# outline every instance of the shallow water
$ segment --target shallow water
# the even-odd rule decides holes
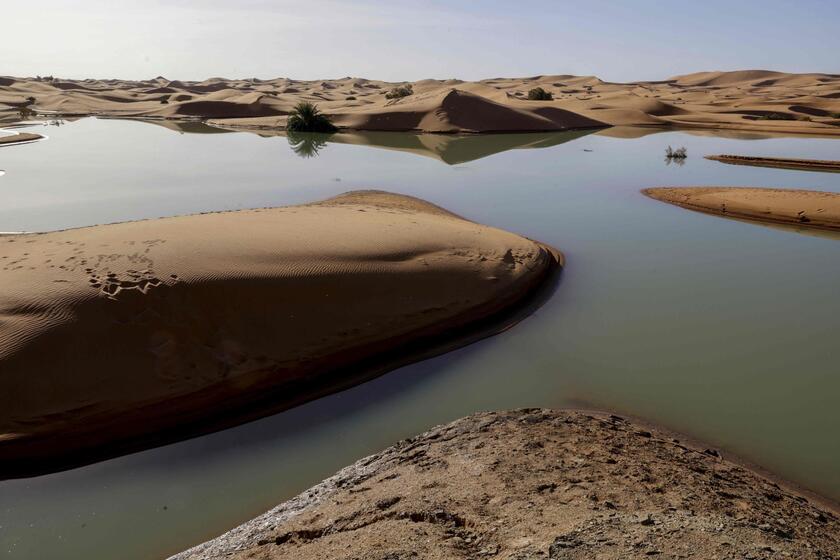
[[[409,366],[350,390],[238,428],[58,474],[0,483],[0,557],[156,559],[209,538],[267,509],[361,457],[429,427],[479,410],[535,406],[588,406],[635,414],[722,447],[831,497],[840,499],[840,344],[840,236],[752,224],[696,213],[645,198],[638,190],[647,186],[718,185],[797,187],[840,192],[840,175],[725,165],[700,157],[716,153],[838,159],[840,140],[748,134],[735,137],[624,129],[594,133],[451,137],[398,134],[337,135],[330,143],[319,137],[265,138],[250,133],[196,134],[208,129],[193,124],[185,134],[144,123],[88,119],[46,130],[50,141],[0,149],[1,231],[37,231],[192,212],[279,205],[317,200],[352,189],[379,188],[421,197],[467,217],[551,243],[565,252],[568,262],[556,294],[536,314],[508,332],[450,354]],[[689,148],[686,165],[666,165],[662,157],[668,144]]]

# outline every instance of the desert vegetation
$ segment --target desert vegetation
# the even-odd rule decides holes
[[[385,94],[386,99],[398,99],[409,96],[413,94],[413,88],[411,84],[408,84],[403,86],[399,86],[392,89]]]
[[[335,132],[337,129],[326,115],[320,112],[316,105],[308,102],[300,102],[294,108],[288,117],[286,129],[290,131],[299,132],[319,132],[324,133]]]
[[[763,115],[759,116],[757,120],[796,120],[795,116],[785,113],[770,113]]]
[[[674,149],[669,145],[666,149],[665,161],[669,164],[672,162],[682,166],[687,158],[687,149],[684,147]]]
[[[553,100],[553,94],[541,87],[537,87],[532,89],[528,93],[528,100]]]

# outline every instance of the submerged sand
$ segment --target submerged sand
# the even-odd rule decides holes
[[[265,415],[352,384],[421,357],[451,349],[504,328],[517,318],[506,316],[545,283],[563,259],[555,250],[523,237],[465,220],[417,198],[366,190],[303,206],[217,213],[123,223],[48,233],[0,236],[0,476],[20,476],[75,465],[209,431]]]
[[[828,192],[766,188],[734,187],[665,187],[644,189],[644,194],[657,200],[670,203],[689,209],[728,217],[772,223],[795,225],[803,227],[840,231],[840,194]]]
[[[530,410],[477,414],[404,441],[348,467],[291,500],[216,539],[175,556],[172,560],[208,560],[353,559],[357,560],[462,559],[496,558],[501,559],[608,560],[654,558],[793,558],[805,560],[836,558],[840,555],[840,522],[828,504],[809,501],[804,495],[724,457],[718,451],[684,441],[676,435],[608,414]]]
[[[226,126],[256,129],[283,129],[288,113],[300,100],[315,103],[342,128],[362,130],[440,132],[520,132],[551,131],[621,125],[668,126],[827,135],[840,135],[840,74],[794,74],[762,70],[728,72],[704,72],[678,76],[665,80],[622,83],[608,82],[593,76],[545,75],[522,78],[494,78],[472,82],[453,79],[392,83],[355,77],[309,81],[280,78],[270,80],[213,78],[198,82],[171,80],[162,77],[138,81],[112,80],[77,80],[0,77],[0,123],[5,109],[9,115],[21,110],[69,116],[93,115],[145,119],[202,119]],[[528,92],[538,86],[554,95],[551,101],[528,101]],[[388,99],[385,95],[395,87],[411,85],[414,94],[398,99]]]

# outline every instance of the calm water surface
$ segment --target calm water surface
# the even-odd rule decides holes
[[[734,185],[808,188],[840,192],[840,175],[734,166],[703,160],[702,155],[717,153],[840,159],[840,140],[703,135],[626,129],[592,134],[449,137],[396,134],[336,135],[329,143],[318,137],[263,137],[246,133],[213,133],[198,124],[176,131],[144,123],[87,119],[59,127],[45,127],[49,141],[0,149],[0,231],[40,231],[141,218],[314,201],[352,189],[378,188],[422,197],[467,217],[550,243],[564,251],[569,262],[555,296],[537,313],[507,333],[438,358],[405,367],[359,387],[238,428],[58,474],[0,483],[0,557],[14,559],[160,558],[211,537],[267,509],[361,457],[429,427],[480,410],[535,406],[588,406],[635,414],[710,442],[836,499],[840,498],[840,344],[840,237],[739,222],[691,212],[642,197],[638,189],[654,185]],[[685,166],[666,165],[662,156],[668,144],[689,148]]]

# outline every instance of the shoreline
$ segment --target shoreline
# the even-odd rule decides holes
[[[464,558],[484,547],[507,556],[523,542],[539,550],[553,550],[559,541],[573,544],[562,549],[585,549],[583,556],[612,551],[613,542],[628,531],[646,533],[647,547],[619,553],[618,558],[645,558],[654,550],[668,552],[667,535],[647,533],[639,527],[679,523],[679,539],[702,537],[699,546],[725,542],[750,548],[763,540],[776,551],[797,538],[819,538],[836,553],[840,544],[831,527],[838,527],[838,505],[726,453],[647,422],[592,410],[519,409],[514,411],[478,413],[429,430],[358,461],[289,500],[215,538],[173,556],[169,560],[206,560],[224,557],[316,558],[338,546],[367,550],[371,541],[356,546],[357,539],[369,539],[380,523],[390,528],[407,514],[422,519],[425,512],[367,513],[370,504],[390,503],[395,510],[423,506],[419,496],[434,492],[432,510],[448,512],[441,523],[477,546],[464,549]],[[434,552],[446,548],[449,555],[427,556],[461,558],[462,540],[450,551],[451,537],[439,537],[433,529],[411,539],[415,547],[429,546]],[[517,523],[517,516],[497,506],[526,500],[526,523],[502,538],[494,531],[482,530],[496,517],[505,529]],[[582,465],[598,474],[569,477],[577,456],[586,458],[611,457],[601,466],[589,459]],[[443,481],[448,490],[414,492],[430,469],[432,479]],[[509,458],[502,454],[483,458],[487,448],[515,449],[523,443],[532,450]],[[486,489],[498,468],[504,468],[502,479],[520,473],[501,488]],[[707,536],[696,518],[722,521],[721,529]],[[555,519],[547,535],[527,522],[545,517]],[[376,537],[377,548],[395,549],[400,537]],[[582,538],[595,523],[610,539]],[[639,483],[624,483],[619,473],[639,473],[646,473]],[[683,515],[679,506],[663,508],[664,502],[692,504],[690,518]],[[553,528],[565,519],[573,520],[573,530]],[[814,520],[809,530],[787,524]],[[664,493],[657,494],[656,483],[667,481]],[[610,525],[617,523],[624,529],[610,535]],[[340,538],[344,530],[354,535],[350,542]],[[497,466],[510,458],[516,466]],[[463,486],[477,486],[477,491],[463,491]],[[337,524],[317,530],[324,522]],[[549,444],[558,438],[567,445]],[[463,470],[475,469],[475,474],[464,475]],[[459,494],[447,501],[447,492]],[[534,501],[540,516],[534,518]],[[527,487],[532,494],[519,495]]]
[[[211,332],[207,342],[190,342],[207,327],[187,328],[184,340],[177,338],[149,356],[138,342],[162,329],[178,333],[184,328],[178,322],[157,324],[168,315],[188,313],[191,306],[223,289],[227,299],[241,300],[243,307],[229,310],[240,316],[252,305],[268,310],[260,298],[273,296],[272,270],[249,272],[238,264],[232,267],[238,274],[255,275],[252,280],[224,280],[229,265],[224,265],[219,281],[193,280],[182,262],[175,280],[168,280],[165,254],[155,257],[153,278],[123,279],[123,272],[91,276],[91,286],[106,291],[98,298],[86,287],[61,298],[80,298],[72,308],[80,327],[65,327],[57,322],[22,347],[0,348],[0,358],[9,370],[11,384],[18,387],[17,401],[5,403],[0,433],[0,477],[18,478],[58,471],[216,431],[285,410],[302,403],[369,380],[401,366],[453,350],[508,329],[534,311],[554,289],[563,266],[562,254],[546,245],[465,220],[419,199],[376,192],[355,192],[316,204],[250,211],[238,211],[134,222],[8,237],[9,243],[25,238],[44,244],[71,238],[71,247],[82,239],[111,242],[120,237],[98,235],[115,231],[149,231],[169,243],[176,242],[162,232],[177,226],[179,235],[201,235],[200,223],[215,228],[218,220],[244,225],[258,219],[273,232],[283,222],[275,222],[271,215],[283,215],[285,220],[295,220],[294,214],[323,215],[333,221],[352,217],[351,229],[378,227],[375,223],[402,223],[407,230],[413,222],[426,231],[426,247],[449,247],[452,242],[453,257],[420,248],[417,258],[401,252],[415,250],[411,236],[383,242],[399,247],[399,257],[383,255],[381,263],[372,262],[373,268],[396,268],[393,274],[385,272],[371,276],[353,272],[347,277],[316,274],[304,282],[324,285],[331,299],[323,302],[325,316],[341,310],[341,294],[360,281],[369,290],[383,289],[394,295],[378,296],[386,307],[356,312],[360,319],[342,318],[350,332],[375,319],[376,323],[356,335],[344,334],[324,350],[319,350],[318,336],[331,336],[332,321],[321,322],[294,335],[288,328],[295,322],[280,318],[267,332],[251,332],[246,312],[243,325],[213,316],[228,311],[205,309],[200,316],[207,314],[210,324],[218,320],[239,346],[227,348],[232,343],[221,341],[225,346],[205,356],[204,345],[217,345]],[[71,396],[79,391],[72,383],[56,396],[30,391],[24,375],[17,383],[14,371],[24,372],[40,354],[43,376],[48,376],[59,360],[39,353],[38,339],[48,346],[55,336],[64,341],[82,337],[68,346],[79,346],[81,350],[69,349],[63,368],[73,371],[77,353],[84,358],[76,376],[81,387],[102,375],[105,389],[83,391],[77,405]],[[142,324],[125,323],[125,337],[111,329],[96,335],[130,356],[131,366],[125,365],[125,358],[105,348],[84,350],[91,335],[100,332],[99,319],[136,313],[141,310]],[[295,344],[272,360],[291,360],[291,366],[260,365],[269,358],[247,357],[277,346],[276,337],[290,341],[298,337],[305,348],[314,344],[314,350],[297,352]],[[221,379],[191,381],[190,360],[208,360],[208,370],[223,366]],[[511,251],[497,265],[486,244],[511,244],[517,255],[524,250],[522,264],[514,263]],[[301,291],[297,305],[279,302],[277,311],[291,313],[292,318],[304,312],[313,296]],[[40,295],[33,298],[6,302],[7,328],[24,329],[25,322],[15,328],[16,309]],[[108,390],[110,376],[106,373],[113,361],[134,372],[124,372],[125,380]],[[445,302],[465,290],[479,301],[473,304]],[[149,384],[149,372],[155,384],[134,395],[122,385],[140,382],[140,388]],[[224,263],[217,258],[203,259],[198,254],[197,266],[218,267]],[[251,245],[263,234],[249,226],[243,234]],[[401,326],[382,330],[375,325],[392,316]],[[296,280],[278,278],[276,287],[294,290]],[[480,259],[459,244],[474,238]],[[327,267],[335,256],[314,252],[315,264],[322,258]],[[394,297],[418,300],[394,307]],[[319,298],[314,298],[310,312],[319,315]],[[496,275],[489,284],[475,273]],[[440,292],[433,288],[442,280],[450,287]],[[243,345],[249,336],[256,339],[253,349]],[[342,289],[329,279],[343,277]],[[42,417],[38,411],[45,407],[54,412]],[[429,284],[421,288],[407,274],[415,275],[418,282]],[[236,255],[242,255],[242,246],[235,240]],[[172,255],[180,259],[185,255],[177,248]],[[440,226],[443,237],[437,237],[434,228]],[[77,260],[83,253],[76,251],[70,258]],[[65,413],[56,415],[55,407],[66,409]],[[12,331],[11,341],[23,335]],[[69,310],[54,310],[59,317]],[[294,251],[285,259],[298,259]],[[364,292],[359,292],[359,301],[365,301]],[[193,251],[217,250],[199,247]],[[261,240],[253,247],[260,252]],[[234,337],[236,329],[247,329]],[[345,235],[343,244],[352,243]],[[444,278],[440,274],[452,267]],[[28,321],[25,314],[18,321]]]

